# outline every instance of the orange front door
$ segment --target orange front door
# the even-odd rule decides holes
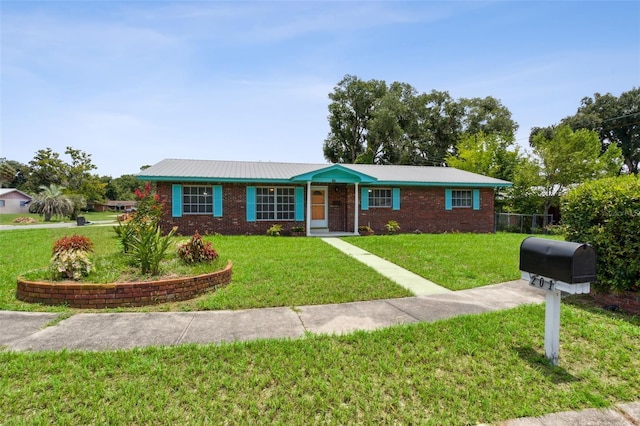
[[[327,228],[327,202],[327,188],[317,188],[311,187],[311,227],[322,228]]]

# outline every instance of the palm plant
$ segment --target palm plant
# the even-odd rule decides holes
[[[59,185],[51,184],[50,186],[40,185],[41,192],[36,195],[30,205],[29,211],[32,213],[36,213],[44,216],[44,222],[50,221],[52,216],[64,217],[72,213],[74,208],[73,203],[63,192],[65,188]]]

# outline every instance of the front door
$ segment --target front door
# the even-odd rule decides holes
[[[311,187],[311,222],[310,224],[311,228],[328,228],[328,223],[327,218],[328,214],[327,201],[327,187]]]

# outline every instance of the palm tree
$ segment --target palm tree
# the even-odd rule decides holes
[[[36,195],[30,205],[29,211],[32,213],[37,213],[44,216],[44,222],[50,221],[52,216],[56,216],[63,217],[68,215],[73,212],[73,203],[62,191],[66,188],[52,183],[50,186],[41,185],[40,188],[42,191]]]

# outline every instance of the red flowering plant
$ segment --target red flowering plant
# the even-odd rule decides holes
[[[143,190],[136,189],[135,194],[138,200],[136,210],[129,221],[120,223],[114,229],[122,244],[124,253],[130,256],[134,264],[140,267],[143,274],[149,273],[153,275],[158,274],[160,262],[164,257],[169,244],[169,238],[175,233],[176,228],[172,229],[167,236],[162,236],[159,224],[163,211],[163,205],[160,201],[158,194],[154,194],[150,183],[146,182]]]
[[[212,243],[208,241],[207,242],[203,241],[202,236],[196,231],[194,235],[191,237],[190,241],[179,246],[177,250],[178,256],[186,263],[195,263],[210,262],[214,260],[219,256],[216,250],[212,247]]]
[[[66,236],[59,239],[54,243],[52,251],[53,253],[50,263],[49,269],[53,279],[68,279],[79,280],[84,276],[88,275],[91,270],[92,265],[88,254],[93,251],[93,242],[85,236],[77,235],[72,236]]]

